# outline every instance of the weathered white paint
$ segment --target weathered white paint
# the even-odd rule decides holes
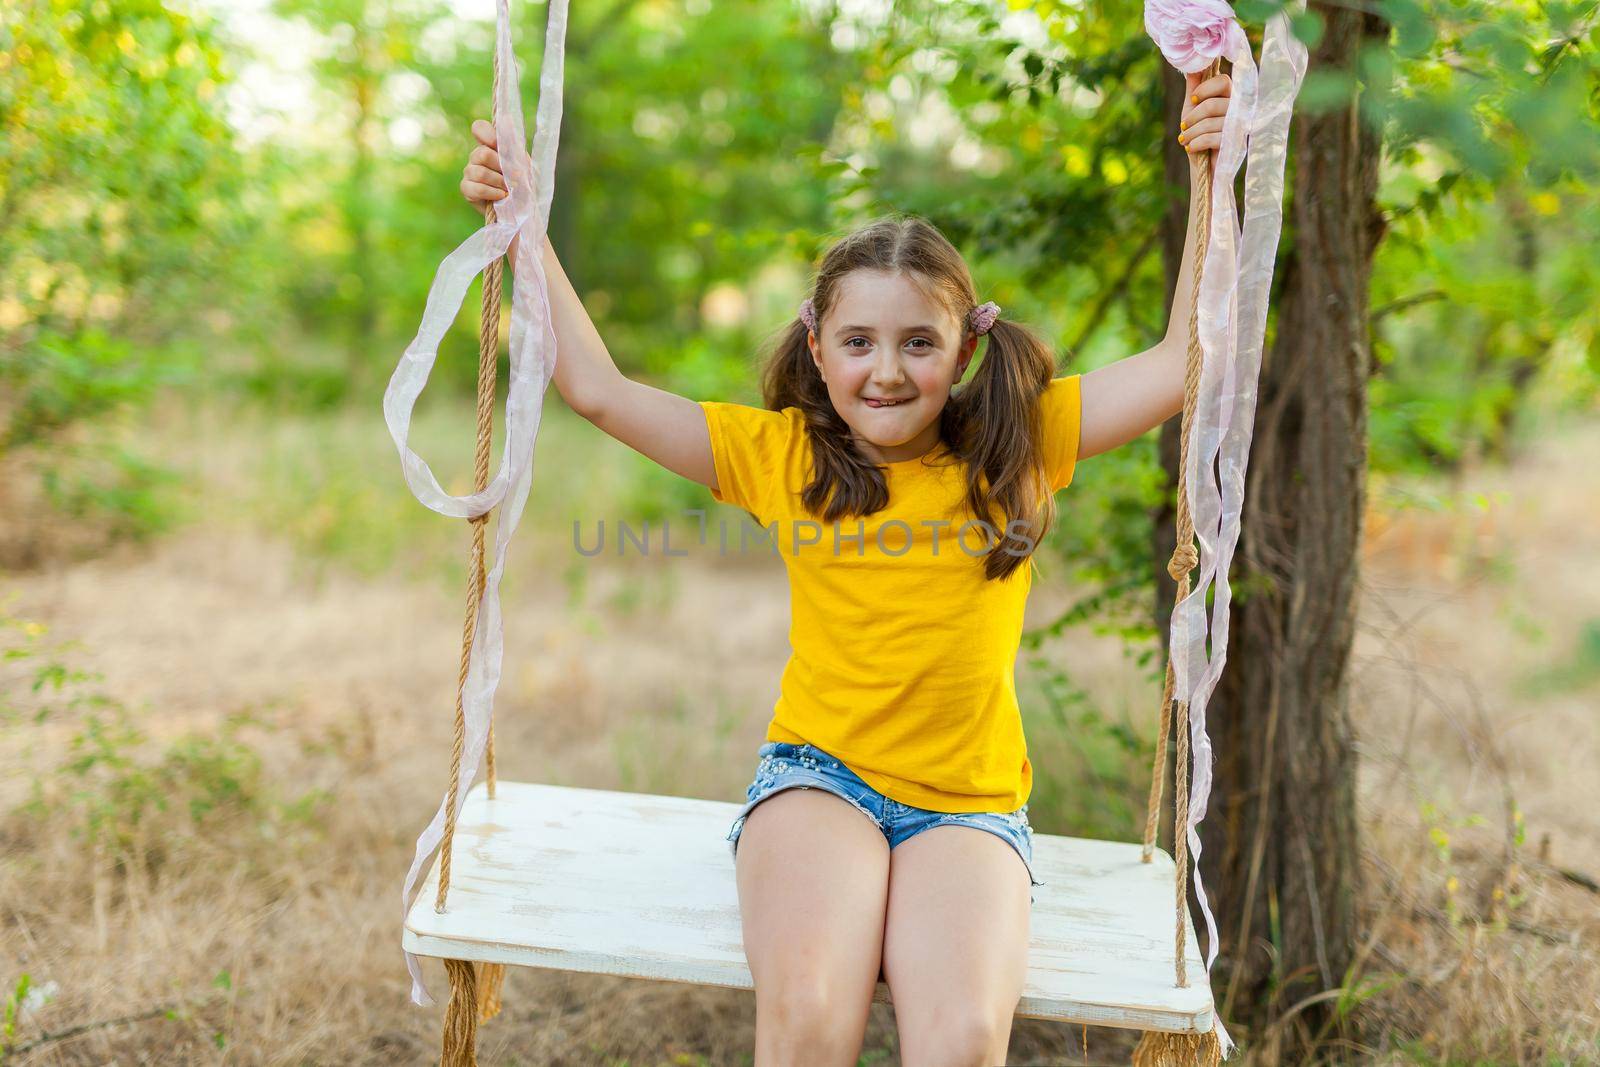
[[[481,782],[469,795],[457,829],[446,913],[434,912],[438,871],[436,862],[405,924],[403,947],[420,955],[753,989],[744,953],[733,860],[724,837],[741,805],[730,802],[501,781],[493,801]],[[1138,844],[1034,834],[1035,886],[1028,976],[1017,1011],[1018,1016],[1149,1030],[1200,1033],[1211,1030],[1214,1007],[1191,927],[1188,938],[1190,988],[1174,985],[1174,864],[1164,851],[1142,864]],[[875,1000],[890,1002],[888,985],[880,980]]]

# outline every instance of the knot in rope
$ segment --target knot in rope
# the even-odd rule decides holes
[[[1192,572],[1199,562],[1199,556],[1197,551],[1192,545],[1183,544],[1176,547],[1168,565],[1168,572],[1174,581],[1181,581]]]

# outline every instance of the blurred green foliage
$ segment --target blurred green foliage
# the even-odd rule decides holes
[[[232,206],[241,197],[234,132],[215,110],[224,81],[222,48],[210,24],[150,0],[85,4],[54,0],[16,0],[0,10],[0,457],[31,450],[49,498],[72,515],[106,516],[121,535],[142,536],[164,529],[171,515],[152,490],[162,475],[134,453],[105,451],[87,426],[149,398],[156,388],[189,380],[211,309],[227,302],[232,265],[227,248],[244,240],[248,229]]]
[[[1160,57],[1144,34],[1137,5],[912,0],[880,11],[818,3],[614,0],[573,10],[553,241],[620,364],[692,395],[754,399],[752,353],[787,320],[826,239],[880,210],[925,213],[969,251],[981,288],[1057,340],[1080,370],[1145,347],[1164,331],[1164,280],[1153,236],[1169,196],[1161,178]],[[142,396],[187,364],[171,345],[182,334],[206,337],[205,374],[182,376],[301,410],[370,396],[410,337],[438,261],[479,223],[457,192],[474,118],[489,117],[491,21],[464,19],[444,0],[274,0],[270,32],[219,5],[138,0],[17,0],[4,14],[0,218],[1,441],[14,448]],[[1338,106],[1353,97],[1387,136],[1384,199],[1390,223],[1372,290],[1380,398],[1373,429],[1380,465],[1432,464],[1502,450],[1528,382],[1567,351],[1600,352],[1594,288],[1595,181],[1599,175],[1595,3],[1387,0],[1376,7],[1394,30],[1353,72],[1311,70],[1301,110]],[[525,105],[532,111],[545,8],[514,6]],[[471,379],[472,299],[438,373],[449,384]],[[280,78],[289,70],[301,105],[242,91],[248,76]],[[1257,41],[1272,0],[1240,0],[1239,13]],[[1315,39],[1321,20],[1315,5],[1296,26]]]
[[[118,359],[125,365],[136,352],[158,361],[162,344],[193,329],[197,318],[228,294],[230,247],[247,239],[236,206],[244,192],[234,131],[219,113],[225,61],[215,29],[206,19],[180,13],[156,0],[80,3],[69,0],[11,0],[0,14],[0,311],[0,343],[9,363],[32,345],[119,347]],[[36,376],[52,377],[52,363],[35,360]],[[15,444],[15,430],[7,417],[5,439]]]

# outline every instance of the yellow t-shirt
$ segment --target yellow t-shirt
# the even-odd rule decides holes
[[[791,594],[790,654],[766,740],[815,745],[836,757],[880,793],[902,803],[941,812],[1012,812],[1028,801],[1032,780],[1015,686],[1015,664],[1032,573],[1032,559],[1002,580],[985,580],[982,558],[991,542],[964,505],[965,472],[941,445],[925,457],[885,465],[890,504],[871,516],[850,516],[828,525],[805,510],[799,496],[811,477],[811,447],[799,408],[772,411],[747,405],[704,401],[719,488],[712,496],[752,513],[760,525],[743,518],[724,544],[777,554],[786,564]],[[1080,375],[1054,378],[1041,397],[1043,459],[1052,490],[1066,487],[1073,477],[1079,444]]]

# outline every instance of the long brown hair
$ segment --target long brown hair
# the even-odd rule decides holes
[[[987,579],[1006,578],[1027,560],[1040,543],[1055,517],[1054,501],[1041,460],[1038,400],[1055,372],[1054,354],[1031,329],[999,318],[987,334],[987,350],[970,381],[954,389],[939,418],[940,443],[967,471],[966,503],[974,518],[990,523],[998,537],[984,557]],[[808,347],[806,325],[797,317],[776,339],[762,371],[763,401],[768,410],[798,407],[804,414],[814,459],[813,478],[801,495],[806,509],[830,523],[846,515],[869,515],[887,506],[889,497],[884,471],[860,452],[844,419],[835,411]],[[841,281],[854,270],[904,273],[971,330],[969,315],[978,302],[971,275],[961,255],[936,227],[918,216],[894,216],[870,223],[836,242],[824,256],[811,298],[819,324],[839,294]]]

